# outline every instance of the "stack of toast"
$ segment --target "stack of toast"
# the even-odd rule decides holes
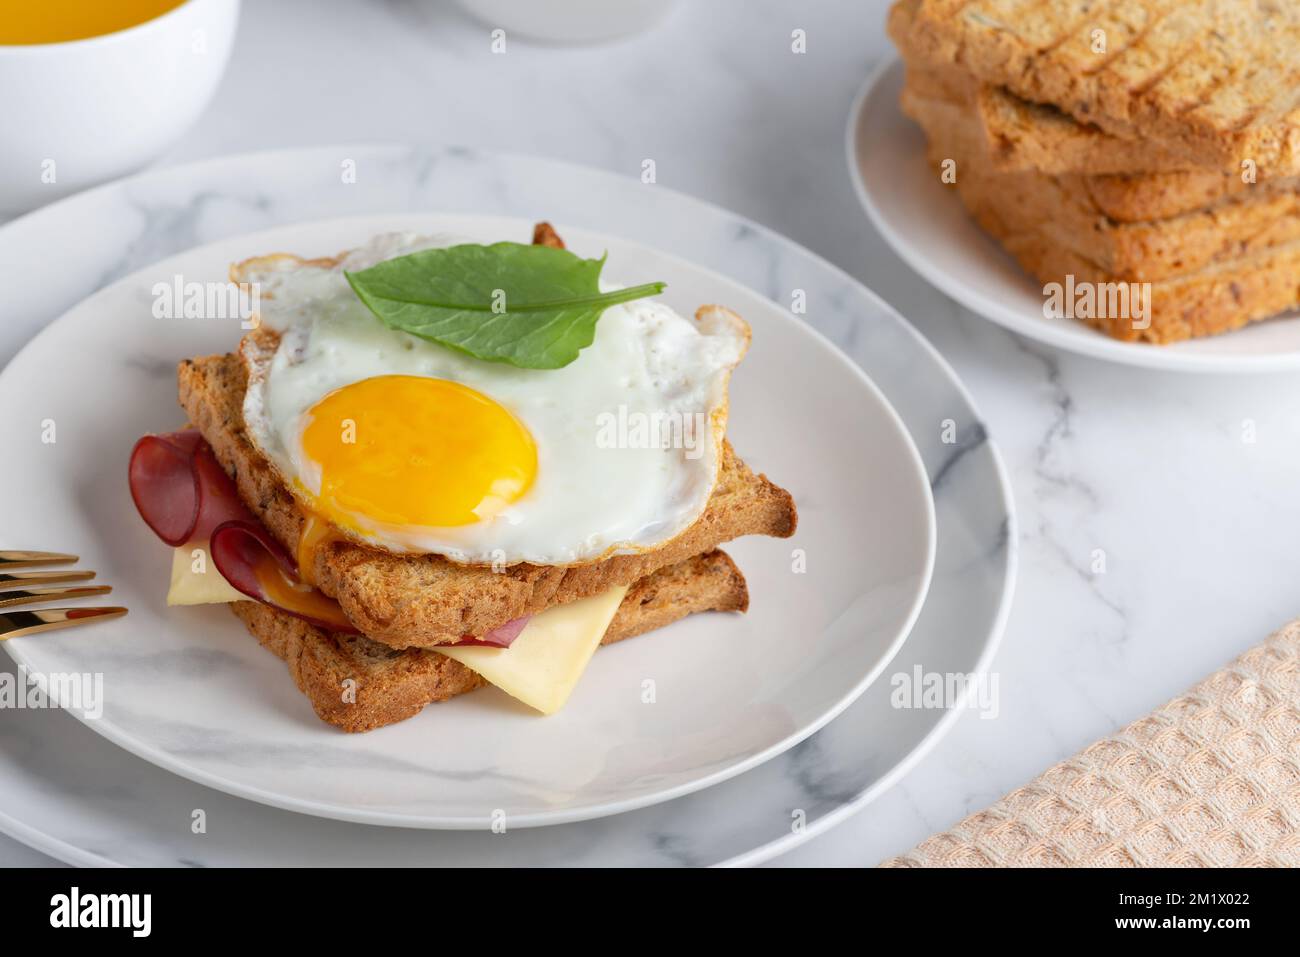
[[[889,30],[907,65],[902,107],[926,131],[929,162],[957,192],[975,220],[1043,284],[1139,284],[1146,308],[1082,317],[1116,339],[1165,343],[1228,331],[1300,306],[1300,47],[1300,4],[1274,0],[1172,0],[1045,3],[1016,0],[899,0],[890,11]]]
[[[371,547],[334,535],[304,554],[310,518],[279,473],[249,438],[242,409],[249,375],[244,357],[228,354],[184,360],[178,370],[180,404],[255,519],[289,552],[309,556],[303,577],[336,602],[357,633],[334,632],[263,602],[237,601],[230,607],[261,644],[285,660],[295,681],[323,720],[349,732],[365,731],[409,718],[427,705],[479,688],[487,682],[475,670],[435,650],[489,633],[507,623],[627,587],[600,644],[608,644],[656,629],[700,611],[744,611],[749,603],[745,579],[720,544],[743,535],[790,536],[797,520],[790,494],[749,469],[724,440],[717,478],[704,512],[685,531],[653,549],[569,566],[522,563],[499,568],[453,562],[437,554],[405,554]],[[557,236],[540,227],[535,243],[561,246]],[[261,263],[256,259],[235,268],[236,280]]]

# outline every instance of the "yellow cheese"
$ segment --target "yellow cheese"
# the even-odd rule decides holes
[[[192,605],[247,600],[245,596],[228,583],[211,561],[207,542],[198,542],[174,549],[170,586],[167,597],[167,605]]]
[[[617,586],[595,596],[552,608],[532,618],[508,649],[481,646],[445,647],[436,650],[473,670],[508,694],[547,715],[557,712],[566,702],[600,643],[627,590],[627,586]]]
[[[628,588],[616,586],[599,595],[554,607],[532,618],[508,649],[477,646],[444,649],[439,652],[465,665],[508,694],[547,715],[557,712],[566,702],[603,637]],[[248,600],[224,579],[211,561],[206,542],[194,543],[174,550],[168,605],[191,605]]]

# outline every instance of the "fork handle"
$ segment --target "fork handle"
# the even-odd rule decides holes
[[[81,608],[70,607],[38,610],[22,610],[0,614],[0,641],[119,617],[127,613],[126,607],[91,607]]]
[[[9,569],[42,565],[72,563],[78,560],[77,556],[69,554],[27,550],[0,550],[0,569]]]

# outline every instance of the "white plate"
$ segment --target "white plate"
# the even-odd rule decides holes
[[[890,60],[877,69],[862,88],[850,113],[846,142],[849,171],[859,198],[878,230],[901,257],[926,280],[963,305],[1019,334],[1076,353],[1125,364],[1174,371],[1236,373],[1300,368],[1300,313],[1292,312],[1231,333],[1163,346],[1117,341],[1073,319],[1044,317],[1042,287],[968,217],[957,195],[939,182],[925,158],[925,139],[919,127],[902,113],[897,102],[903,83],[902,61]]]
[[[178,864],[688,864],[751,863],[771,857],[859,809],[894,783],[941,739],[963,709],[894,709],[888,675],[924,670],[967,674],[988,668],[1010,604],[1017,542],[1011,495],[999,459],[968,396],[942,358],[894,311],[849,275],[766,228],[696,199],[604,172],[551,160],[449,148],[367,147],[353,145],[247,155],[156,171],[80,195],[0,229],[0,280],[6,319],[0,326],[0,362],[55,316],[107,282],[193,245],[314,217],[379,209],[489,211],[506,215],[544,216],[602,231],[635,220],[639,237],[786,302],[793,287],[805,290],[809,322],[862,365],[890,398],[917,443],[933,485],[939,546],[932,587],[913,631],[885,674],[835,720],[798,746],[727,782],[653,807],[583,823],[489,834],[373,828],[287,813],[204,788],[125,753],[71,717],[57,712],[10,711],[0,723],[0,829],[69,863]],[[365,176],[344,189],[339,187],[339,157],[352,158]],[[58,284],[37,287],[26,279],[45,276],[52,260],[58,262]],[[952,418],[961,441],[945,445],[938,424]],[[197,808],[207,813],[207,833],[194,834],[190,823]]]
[[[7,520],[6,542],[78,553],[133,613],[117,623],[5,642],[13,658],[38,673],[103,672],[106,702],[91,727],[134,753],[199,782],[291,810],[365,823],[442,828],[490,827],[502,815],[511,827],[559,823],[625,811],[707,786],[758,764],[808,736],[847,706],[883,669],[919,614],[935,556],[933,505],[923,464],[902,423],[862,371],[809,327],[771,302],[716,274],[634,243],[556,223],[572,250],[592,258],[607,252],[609,281],[630,284],[647,276],[668,282],[667,302],[688,315],[701,303],[724,302],[745,316],[753,328],[753,346],[733,380],[728,435],[744,459],[790,489],[802,508],[795,539],[748,538],[727,546],[748,578],[753,599],[748,615],[696,615],[647,638],[601,650],[561,714],[544,719],[495,689],[458,698],[402,723],[355,737],[319,722],[278,659],[259,648],[225,607],[167,608],[163,603],[172,557],[130,509],[124,461],[138,435],[177,427],[173,365],[180,358],[231,350],[239,341],[239,320],[154,319],[150,309],[155,283],[222,281],[232,261],[286,249],[314,257],[357,246],[379,233],[401,230],[527,241],[533,225],[525,219],[421,214],[363,217],[295,225],[215,243],[159,262],[89,297],[41,333],[0,375],[0,407],[37,409],[57,427],[57,441],[0,475],[0,498],[34,504]],[[0,425],[0,443],[15,449],[32,440],[32,423],[16,416]],[[656,703],[641,700],[645,679],[656,682]]]

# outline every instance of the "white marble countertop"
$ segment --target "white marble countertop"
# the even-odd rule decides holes
[[[992,802],[1050,765],[1162,703],[1300,612],[1300,556],[1287,525],[1300,526],[1300,387],[1286,377],[1193,377],[1109,366],[1025,343],[931,290],[889,250],[859,210],[843,163],[843,134],[852,97],[874,63],[890,49],[883,32],[885,0],[717,0],[684,4],[659,31],[617,45],[570,49],[514,43],[509,55],[527,61],[526,83],[490,54],[488,31],[448,0],[332,2],[245,0],[236,53],[215,103],[161,165],[256,149],[353,141],[446,142],[548,155],[636,176],[644,159],[655,159],[660,182],[759,220],[850,271],[894,305],[942,351],[971,389],[1005,458],[1016,493],[1022,539],[1020,578],[1006,637],[995,665],[1002,699],[996,720],[970,713],[902,783],[846,822],[776,861],[776,865],[873,865]],[[802,73],[773,82],[770,59],[786,54],[795,27],[808,32]],[[7,838],[0,838],[0,864],[53,863]],[[1105,572],[1092,570],[1104,552]]]

